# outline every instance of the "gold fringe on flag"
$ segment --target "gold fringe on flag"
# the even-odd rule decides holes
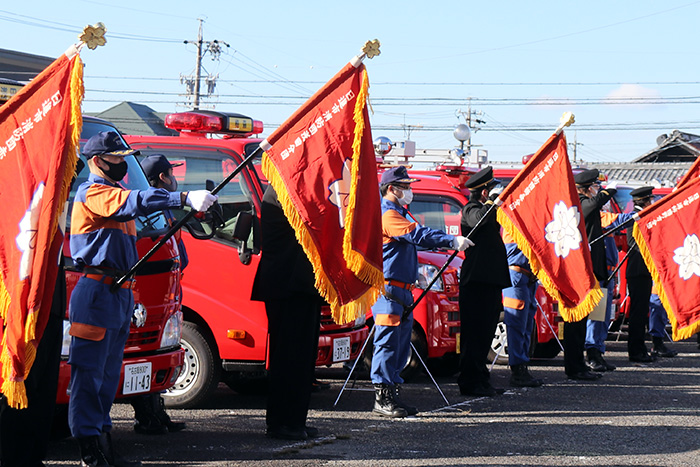
[[[373,304],[383,291],[384,287],[384,279],[383,270],[368,262],[364,256],[353,248],[353,235],[356,216],[355,211],[357,199],[360,169],[360,161],[363,137],[366,124],[364,117],[364,111],[368,95],[369,84],[366,69],[363,68],[361,75],[361,87],[355,105],[353,119],[355,123],[351,175],[352,176],[349,200],[345,215],[345,229],[343,245],[343,251],[347,266],[359,279],[373,288],[376,294]]]
[[[515,241],[520,249],[527,258],[533,273],[538,277],[546,291],[559,302],[559,310],[564,321],[571,322],[577,322],[589,315],[598,303],[603,297],[603,293],[597,280],[595,281],[593,289],[590,290],[579,304],[571,308],[565,304],[562,297],[554,283],[533,253],[531,246],[525,237],[503,211],[499,209],[497,212],[497,219],[499,223],[504,229]]]
[[[633,228],[633,236],[637,244],[641,254],[647,267],[650,272],[653,279],[658,288],[658,295],[667,313],[669,320],[672,325],[672,337],[674,341],[686,339],[697,333],[700,328],[700,320],[685,327],[680,327],[673,308],[672,308],[663,284],[660,279],[660,275],[656,267],[645,239],[641,234],[638,224],[635,222]]]

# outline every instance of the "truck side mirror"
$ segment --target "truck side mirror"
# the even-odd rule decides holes
[[[252,212],[241,211],[237,217],[232,237],[239,241],[238,248],[239,259],[243,265],[249,265],[252,257],[252,251],[247,246],[247,242],[250,236],[252,230],[253,218]]]

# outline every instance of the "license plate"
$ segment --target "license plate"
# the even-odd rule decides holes
[[[150,391],[151,385],[152,363],[149,362],[144,363],[125,365],[124,370],[124,381],[122,393],[125,395],[148,392]]]
[[[461,335],[460,333],[456,333],[456,353],[459,354],[460,354],[461,344]]]
[[[341,338],[334,339],[333,344],[333,362],[339,362],[346,361],[350,359],[350,337],[345,337]]]

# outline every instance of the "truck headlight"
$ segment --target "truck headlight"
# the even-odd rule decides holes
[[[71,326],[69,320],[63,320],[63,334],[61,352],[61,359],[67,359],[69,355],[69,351],[70,347],[71,339],[69,332]]]
[[[435,278],[439,270],[436,266],[425,264],[419,264],[418,269],[418,278],[416,282],[416,285],[418,288],[425,289],[430,282]],[[430,290],[437,291],[444,291],[444,286],[443,281],[440,275],[433,285]]]
[[[180,344],[181,338],[181,333],[183,318],[182,311],[178,311],[169,318],[165,324],[160,344],[161,348],[176,346]]]
[[[363,326],[366,322],[366,314],[363,313],[363,314],[356,319],[354,323],[354,328],[358,328]]]

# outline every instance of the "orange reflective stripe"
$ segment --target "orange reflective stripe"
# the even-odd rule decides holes
[[[398,326],[401,321],[401,315],[385,314],[376,314],[374,317],[376,325],[387,326]]]
[[[519,310],[525,309],[524,308],[525,301],[517,299],[508,297],[503,297],[503,307]]]

